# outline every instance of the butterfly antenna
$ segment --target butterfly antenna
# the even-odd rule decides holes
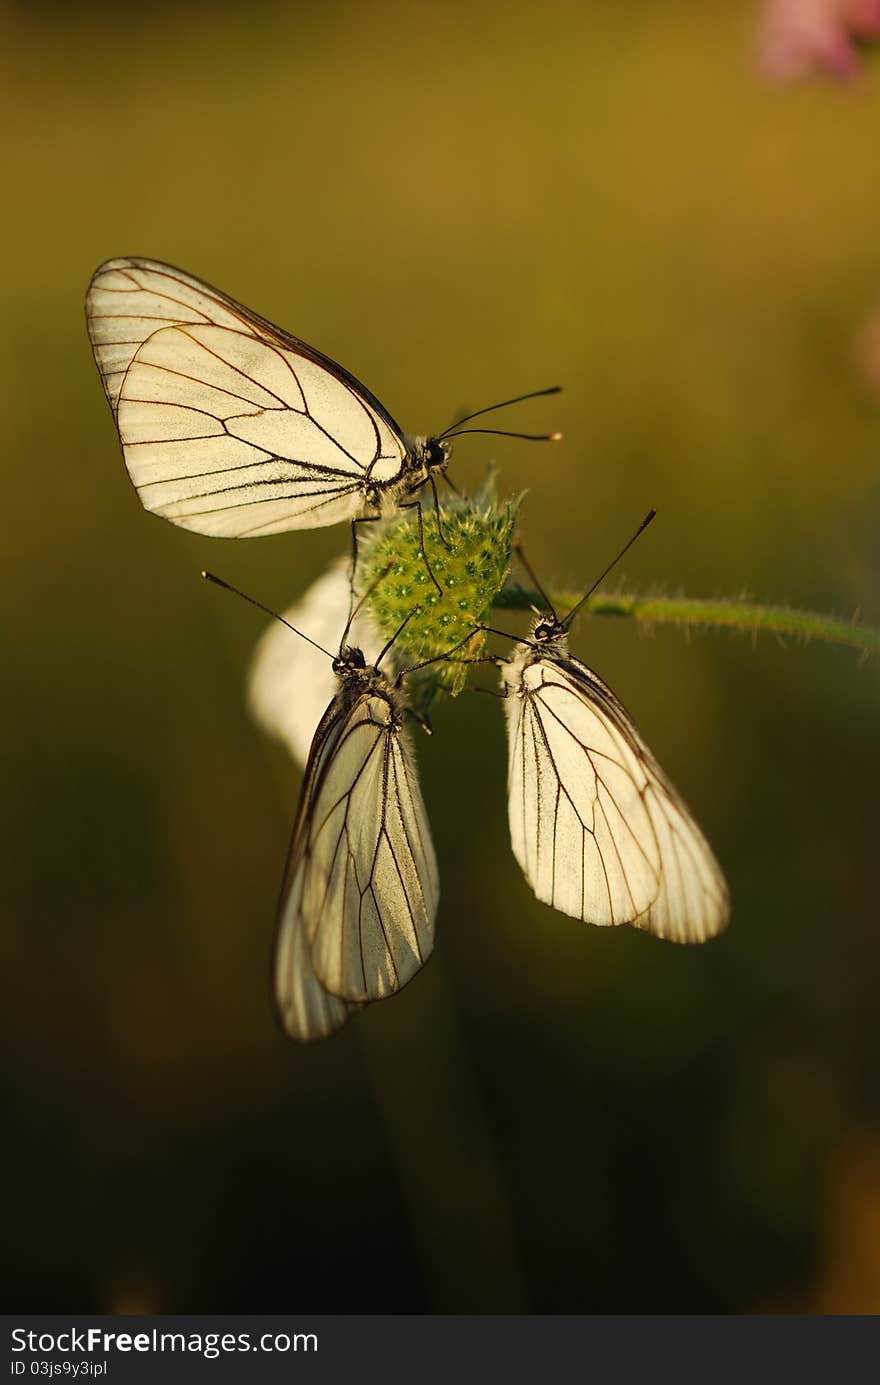
[[[277,620],[332,660],[335,656],[329,651],[294,626],[284,617],[258,600],[254,598],[217,576],[203,569],[201,576],[211,583],[236,595],[251,605]]]
[[[556,621],[559,619],[556,611],[548,595],[537,578],[536,574],[526,558],[524,551],[521,545],[517,544],[514,549],[522,565],[531,579],[538,593],[544,602],[546,607],[551,613]]]
[[[470,434],[477,434],[499,436],[522,440],[529,440],[551,442],[556,442],[562,440],[562,432],[556,432],[544,434],[531,434],[506,430],[502,430],[487,428],[466,428],[447,433],[443,436],[449,440]]]
[[[548,388],[531,392],[481,409],[456,420],[442,433],[438,435],[438,440],[451,436],[457,436],[453,431],[459,429],[462,424],[493,411],[535,398],[556,394],[561,391],[562,386],[554,386]],[[547,439],[557,440],[562,435],[556,434],[546,435]],[[506,436],[523,437],[531,437],[534,435],[508,434],[502,434]],[[495,430],[465,430],[470,432]],[[542,439],[546,436],[540,435]]]
[[[350,606],[349,614],[340,642],[340,653],[344,647],[353,621],[365,603],[384,579],[393,565],[393,559],[375,579],[354,606]]]
[[[565,629],[569,629],[573,620],[580,609],[643,532],[656,516],[656,510],[652,509],[641,523],[635,532],[613,560],[600,575],[584,595],[567,615],[562,623]]]

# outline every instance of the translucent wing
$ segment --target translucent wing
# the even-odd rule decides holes
[[[513,851],[537,898],[572,916],[601,926],[629,923],[675,942],[700,942],[724,928],[730,911],[726,884],[707,840],[611,690],[576,658],[530,660],[528,647],[520,645],[504,671],[509,693],[506,702],[509,748],[509,818]]]
[[[281,901],[276,962],[276,995],[286,1031],[296,1038],[315,1038],[341,1024],[353,1006],[386,997],[406,984],[431,954],[439,890],[436,861],[409,742],[391,700],[373,688],[342,690],[331,705],[317,731],[311,753]]]
[[[158,261],[119,258],[103,264],[93,276],[86,299],[87,326],[102,382],[115,418],[128,471],[145,507],[181,526],[205,534],[238,537],[320,526],[354,518],[364,513],[366,486],[394,481],[401,473],[407,447],[400,429],[376,398],[342,367],[205,283]]]
[[[290,1036],[302,1042],[312,1042],[329,1036],[342,1026],[359,1007],[341,1000],[327,992],[316,976],[310,955],[306,921],[303,911],[304,872],[300,871],[291,881],[276,945],[275,972],[276,998],[283,1026]]]

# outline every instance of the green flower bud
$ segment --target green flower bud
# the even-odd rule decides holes
[[[515,524],[522,496],[499,503],[491,479],[474,498],[455,499],[440,506],[440,518],[445,544],[440,537],[436,513],[426,504],[423,509],[424,552],[443,593],[438,592],[419,550],[418,517],[413,511],[392,518],[359,554],[357,573],[358,596],[369,591],[366,608],[389,640],[407,621],[394,646],[400,663],[415,665],[452,651],[452,661],[478,657],[485,643],[485,634],[473,627],[490,618],[492,605],[507,576]],[[455,696],[463,689],[467,675],[467,664],[439,661],[428,670],[431,684]]]

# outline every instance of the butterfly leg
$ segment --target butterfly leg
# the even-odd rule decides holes
[[[487,624],[481,623],[476,628],[488,633],[492,633],[514,642],[532,643],[529,641],[524,641],[522,635],[514,635]]]
[[[462,493],[452,482],[449,478],[447,473],[443,470],[442,478],[456,497],[460,499],[462,498]]]
[[[429,718],[427,712],[422,712],[412,707],[407,707],[406,712],[427,735],[433,735],[433,728]]]
[[[505,661],[500,656],[494,655],[484,655],[475,657],[458,659],[449,661],[463,664],[472,665],[489,663],[499,668]]]
[[[355,581],[358,559],[358,532],[356,526],[362,524],[378,522],[381,516],[362,516],[351,521],[352,559],[350,578],[351,600],[354,601]]]
[[[425,550],[422,513],[422,507],[420,501],[416,500],[399,506],[400,511],[415,510],[417,518],[419,542],[419,551],[429,576],[441,598],[444,593],[431,567]]]
[[[460,663],[465,664],[492,661],[484,658],[462,659],[455,659],[451,657],[454,653],[471,639],[477,627],[474,628],[447,650],[440,654],[411,666],[401,672],[396,681],[396,686],[400,686],[404,678],[415,672],[438,662]]]
[[[433,475],[429,475],[428,479],[430,483],[433,495],[434,509],[438,533],[441,543],[445,546],[448,551],[452,551],[452,546],[448,541],[444,533],[441,518],[440,507],[436,483]]]
[[[501,666],[505,661],[497,655],[486,655],[459,659],[448,658],[448,662],[463,665],[491,664],[497,668]],[[507,688],[501,691],[480,687],[471,687],[466,690],[487,694],[503,700],[508,696]]]

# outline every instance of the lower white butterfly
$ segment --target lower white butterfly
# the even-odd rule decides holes
[[[108,260],[94,273],[86,297],[87,326],[99,374],[117,426],[127,469],[144,507],[180,526],[207,535],[242,537],[379,518],[402,508],[415,508],[421,526],[420,488],[430,483],[437,509],[435,476],[446,472],[450,439],[460,433],[460,424],[491,410],[478,410],[436,436],[410,439],[380,402],[358,379],[330,358],[198,278],[159,261],[130,257]]]
[[[549,612],[536,618],[528,639],[520,641],[501,666],[509,749],[508,804],[512,850],[537,898],[566,914],[597,925],[631,924],[673,942],[701,942],[720,932],[728,921],[730,905],[726,881],[705,836],[609,686],[569,651],[568,630],[581,602],[561,621],[548,601]]]
[[[316,729],[309,752],[279,904],[274,969],[276,1002],[283,1027],[290,1037],[306,1042],[326,1037],[344,1024],[354,1010],[399,991],[427,961],[432,951],[439,894],[437,863],[417,775],[412,745],[405,723],[409,706],[399,678],[393,682],[379,667],[393,641],[386,644],[369,666],[361,649],[346,644],[351,618],[338,655],[330,657],[338,686]],[[237,591],[218,578],[204,574],[219,585]]]
[[[289,1036],[306,1042],[332,1034],[361,1004],[382,999],[403,987],[425,963],[432,952],[439,891],[437,864],[405,721],[405,697],[376,666],[367,666],[360,649],[346,647],[333,663],[340,687],[317,728],[310,752],[279,907],[275,968],[275,994],[282,1023]]]

